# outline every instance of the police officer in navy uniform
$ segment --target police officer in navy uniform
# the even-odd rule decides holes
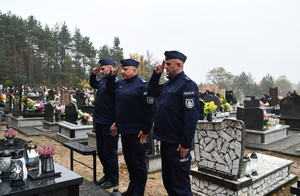
[[[110,135],[110,127],[115,121],[115,96],[114,89],[107,88],[107,82],[110,78],[109,76],[114,69],[116,63],[111,59],[100,59],[97,67],[93,68],[92,72],[90,76],[90,86],[95,89],[97,89],[93,118],[95,126],[96,141],[97,145],[98,156],[103,167],[103,171],[104,175],[101,179],[96,181],[95,183],[103,188],[108,189],[118,185],[119,176],[118,165],[118,156],[117,152],[118,144],[118,135],[114,137]],[[98,80],[96,76],[99,72],[102,76],[102,78]]]
[[[176,196],[181,195],[188,196],[192,196],[189,174],[191,163],[191,156],[190,151],[199,115],[198,106],[199,108],[198,89],[196,83],[186,76],[183,70],[183,66],[187,57],[179,51],[166,51],[163,63],[156,66],[149,82],[148,91],[148,96],[159,97],[159,101],[157,104],[154,120],[154,138],[161,141],[162,175],[164,186],[170,196]],[[169,79],[166,83],[160,85],[159,82],[160,77],[164,69],[165,69]]]
[[[142,79],[138,77],[137,72],[138,62],[132,59],[121,60],[122,68],[121,74],[122,72],[123,79],[118,81],[116,88],[116,122],[111,127],[111,134],[114,135],[121,134],[122,148],[125,161],[129,174],[129,184],[127,189],[128,190],[121,195],[129,195],[140,196],[144,195],[147,178],[147,167],[145,161],[145,155],[147,147],[147,136],[152,126],[153,118],[154,98],[147,96],[147,87],[148,83]]]

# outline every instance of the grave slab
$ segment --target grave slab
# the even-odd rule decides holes
[[[245,177],[239,178],[235,180],[230,180],[226,179],[201,171],[196,168],[191,170],[192,180],[192,188],[194,195],[202,196],[207,195],[216,195],[249,196],[253,195],[260,196],[267,195],[275,192],[288,183],[294,181],[297,177],[289,172],[289,168],[293,162],[289,160],[271,156],[257,153],[259,166],[258,171],[258,176]]]
[[[10,124],[15,127],[27,127],[38,126],[42,126],[42,120],[45,118],[43,117],[35,117],[27,118],[23,118],[23,116],[15,117],[16,116],[11,116],[10,119]]]
[[[87,142],[88,138],[88,137],[87,133],[91,133],[93,129],[93,125],[79,125],[71,123],[64,121],[63,121],[59,123],[59,131],[57,134],[63,137],[68,140],[72,141],[76,141]]]
[[[247,146],[248,148],[247,143],[257,143],[268,144],[282,139],[286,137],[287,137],[287,131],[289,127],[288,125],[280,125],[280,124],[272,127],[263,131],[262,130],[258,130],[246,129],[246,138],[245,136],[246,142],[246,148]]]

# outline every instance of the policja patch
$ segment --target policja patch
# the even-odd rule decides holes
[[[194,104],[194,103],[193,99],[187,99],[186,97],[185,102],[185,106],[189,109],[193,108]]]

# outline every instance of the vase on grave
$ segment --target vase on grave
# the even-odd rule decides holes
[[[53,157],[51,155],[48,155],[44,156],[40,156],[41,172],[46,174],[49,173],[53,173],[55,172],[54,165]]]
[[[0,171],[2,172],[1,175],[3,177],[8,177],[8,173],[11,163],[11,153],[6,147],[2,152],[1,150],[0,157]]]
[[[11,164],[9,170],[9,176],[11,180],[10,185],[11,186],[20,186],[25,184],[24,179],[24,173],[26,173],[27,172],[25,164],[22,160],[23,158],[23,151],[19,150],[14,150],[16,151],[12,152]]]
[[[207,120],[208,122],[212,122],[212,113],[208,113],[207,116]]]

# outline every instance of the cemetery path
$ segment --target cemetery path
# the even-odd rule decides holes
[[[69,149],[65,148],[60,141],[54,139],[45,135],[32,136],[28,136],[21,133],[18,133],[17,137],[27,140],[27,141],[31,140],[36,143],[38,147],[45,145],[51,145],[56,147],[56,153],[54,156],[54,160],[64,166],[70,169],[70,161],[69,159],[70,153]],[[82,186],[86,186],[89,188],[83,187],[80,196],[94,195],[98,195],[100,187],[93,184],[92,182],[93,180],[92,171],[88,168],[74,161],[74,171],[86,179]],[[166,196],[167,194],[163,186],[162,180],[160,171],[149,175],[148,174],[145,196],[152,196],[157,195],[162,196]],[[290,169],[291,173],[300,177],[300,157],[283,154],[276,152],[267,151],[263,150],[255,150],[256,152],[269,155],[286,159],[294,161]],[[124,160],[122,154],[119,157],[120,172],[119,189],[121,192],[125,191],[128,185],[128,174]],[[88,165],[92,165],[92,156],[84,156],[74,152],[74,158],[78,159]],[[290,192],[289,187],[286,187],[276,194],[276,196],[289,196]],[[102,168],[101,164],[97,158],[97,178],[100,178],[102,175]],[[246,149],[244,152],[248,154],[254,151],[251,149]],[[2,127],[1,134],[2,136],[5,127]],[[191,166],[195,168],[195,165]],[[107,190],[110,192],[113,190]],[[109,195],[108,191],[106,195]]]

